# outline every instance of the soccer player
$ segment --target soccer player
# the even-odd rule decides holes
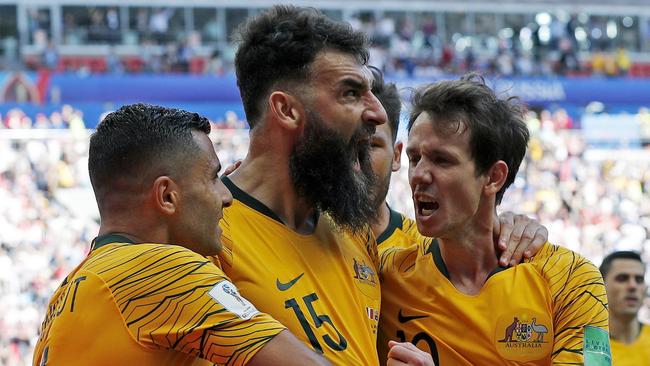
[[[385,200],[388,192],[392,173],[398,171],[401,165],[400,161],[403,145],[402,141],[396,141],[400,120],[401,100],[395,83],[385,83],[381,71],[371,66],[373,77],[372,91],[379,100],[386,111],[387,117],[387,123],[378,126],[375,133],[371,138],[371,149],[370,153],[372,169],[376,176],[375,185],[372,189],[373,201],[379,215],[372,223],[372,229],[377,241],[379,252],[395,246],[411,246],[415,241],[432,240],[419,234],[415,221],[390,208]],[[501,266],[514,265],[520,262],[523,254],[528,258],[546,242],[548,235],[546,228],[524,215],[517,215],[507,212],[500,215],[496,221],[500,229],[499,247],[501,251],[500,262]],[[513,238],[510,245],[506,245],[512,233]]]
[[[219,257],[225,271],[242,293],[262,311],[271,314],[309,346],[337,365],[377,365],[376,338],[380,301],[376,246],[368,223],[374,212],[367,189],[373,176],[369,161],[369,140],[376,126],[386,120],[385,111],[370,89],[373,76],[365,65],[368,55],[365,37],[346,24],[333,21],[315,10],[284,6],[276,6],[247,21],[240,29],[240,44],[235,60],[238,83],[250,129],[250,150],[238,169],[222,180],[234,196],[233,204],[224,211],[222,240],[224,247]]]
[[[90,142],[89,173],[101,216],[100,235],[93,240],[89,255],[64,281],[52,297],[35,351],[32,365],[183,365],[216,364],[220,365],[327,364],[325,360],[303,345],[273,318],[260,312],[242,296],[220,269],[204,257],[218,253],[221,245],[218,224],[223,208],[231,205],[232,197],[219,178],[220,164],[208,135],[211,129],[208,120],[194,113],[140,104],[123,107],[108,115],[99,125]]]
[[[494,213],[507,187],[513,182],[526,150],[529,135],[520,106],[512,101],[499,99],[480,77],[469,75],[457,81],[447,81],[425,86],[415,94],[408,127],[409,137],[406,151],[409,161],[409,181],[412,191],[418,231],[423,235],[435,239],[405,248],[390,248],[382,253],[380,275],[382,282],[382,309],[380,331],[382,338],[409,341],[432,354],[437,365],[565,364],[610,365],[607,325],[607,302],[604,285],[597,268],[580,256],[562,247],[546,243],[532,259],[511,268],[499,266],[494,243]]]
[[[646,296],[647,286],[645,282],[645,265],[638,253],[630,251],[617,251],[606,256],[601,263],[600,270],[604,280],[609,302],[610,338],[613,363],[617,366],[650,366],[650,326],[639,322],[638,313]]]

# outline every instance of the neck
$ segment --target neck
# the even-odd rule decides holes
[[[610,318],[609,329],[611,338],[622,343],[628,344],[634,342],[639,336],[641,326],[636,316],[624,315],[616,315],[610,311]]]
[[[302,234],[312,234],[315,228],[314,215],[315,211],[312,205],[299,196],[294,187],[290,172],[289,164],[290,150],[281,148],[277,149],[278,144],[266,144],[256,143],[251,136],[251,143],[247,157],[238,169],[233,172],[229,177],[239,188],[259,201],[273,211],[284,223],[288,227]]]
[[[141,220],[135,220],[132,218],[125,218],[125,220],[106,220],[102,217],[101,223],[98,235],[99,236],[111,234],[115,234],[123,236],[135,243],[158,243],[163,244],[168,243],[169,239],[165,234],[163,230],[153,228],[153,225],[148,225]],[[136,227],[128,222],[138,222],[138,227]]]
[[[479,209],[478,213],[463,227],[448,235],[439,239],[441,254],[449,273],[450,281],[460,291],[469,295],[475,295],[480,291],[490,275],[498,266],[498,262],[493,235],[493,215],[491,211],[486,209]]]
[[[379,237],[388,227],[390,220],[390,210],[386,202],[383,202],[378,209],[379,211],[379,215],[376,221],[372,223],[371,227],[375,238]]]

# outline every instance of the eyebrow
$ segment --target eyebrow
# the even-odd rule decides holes
[[[350,87],[355,89],[362,90],[370,89],[369,85],[365,80],[361,81],[357,79],[351,78],[345,78],[339,82],[340,85]]]

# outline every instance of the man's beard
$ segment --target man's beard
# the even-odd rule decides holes
[[[308,122],[305,126],[303,135],[293,149],[290,159],[290,170],[294,186],[298,194],[312,204],[318,212],[329,214],[337,225],[354,233],[358,233],[367,228],[371,220],[375,220],[378,213],[375,206],[371,189],[375,183],[376,177],[373,173],[369,154],[370,146],[369,139],[359,145],[360,138],[372,136],[375,128],[364,126],[357,130],[348,143],[336,130],[328,128],[320,117],[312,111],[307,111]],[[354,166],[358,155],[361,172],[355,172]]]

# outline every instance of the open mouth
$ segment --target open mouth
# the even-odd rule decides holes
[[[359,138],[353,148],[353,152],[352,156],[353,160],[353,167],[356,172],[361,172],[361,161],[366,161],[369,155],[370,145],[370,136],[365,136],[360,138]]]
[[[417,209],[418,215],[423,216],[428,216],[432,215],[435,211],[437,211],[439,207],[439,203],[433,200],[425,198],[421,199],[417,199]]]

